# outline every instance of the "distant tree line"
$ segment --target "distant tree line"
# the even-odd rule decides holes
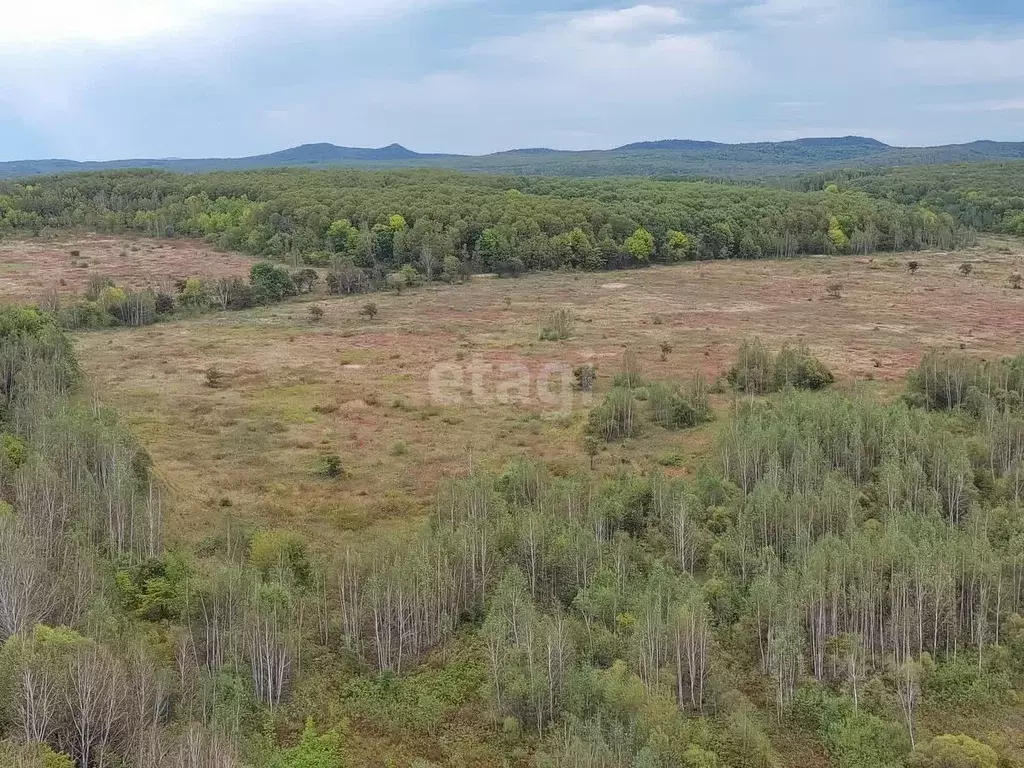
[[[933,247],[951,248],[970,243],[973,235],[956,216],[941,209],[877,198],[859,190],[799,192],[756,186],[642,179],[553,179],[468,175],[445,171],[371,171],[291,169],[187,176],[155,171],[126,171],[76,174],[0,183],[0,232],[39,233],[49,228],[80,227],[107,232],[137,232],[156,237],[185,235],[205,237],[219,247],[290,261],[349,270],[348,281],[358,283],[407,266],[427,280],[450,279],[475,271],[514,275],[525,271],[559,269],[597,270],[694,259],[785,257],[806,253],[865,253]]]
[[[831,188],[838,190],[863,192],[876,199],[889,201],[897,205],[918,207],[951,216],[959,225],[977,230],[1024,236],[1024,161],[993,163],[908,167],[870,170],[851,170],[817,173],[804,178],[794,187],[803,191],[816,191]]]

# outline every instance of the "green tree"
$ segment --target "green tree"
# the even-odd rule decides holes
[[[625,248],[635,261],[645,263],[649,261],[654,252],[655,246],[654,236],[648,231],[640,226],[625,242]]]
[[[296,288],[291,276],[284,267],[265,262],[258,262],[251,267],[250,274],[250,282],[252,287],[254,303],[265,304],[282,301],[285,297],[296,295]]]
[[[331,224],[328,230],[328,238],[333,248],[336,253],[345,254],[355,250],[358,246],[360,237],[359,232],[350,222],[348,219],[339,219]]]
[[[827,235],[832,246],[837,252],[842,253],[846,252],[850,245],[850,240],[836,216],[829,216],[829,225]]]
[[[692,238],[684,232],[676,230],[669,229],[667,233],[666,244],[666,248],[669,260],[678,261],[692,258],[694,249],[694,243]]]

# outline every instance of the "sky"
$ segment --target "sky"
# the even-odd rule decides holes
[[[807,136],[865,135],[893,144],[917,146],[987,139],[1024,141],[1024,1],[1003,0],[586,0],[0,0],[0,160],[59,157],[81,160],[152,157],[233,157],[264,153],[312,141],[375,147],[397,142],[417,151],[479,154],[519,147],[607,148],[642,139],[687,138],[730,142],[783,140]]]

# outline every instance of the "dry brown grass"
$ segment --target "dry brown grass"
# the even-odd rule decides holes
[[[133,288],[158,287],[189,276],[218,277],[247,274],[253,262],[252,258],[235,253],[218,252],[202,241],[191,239],[156,240],[124,235],[114,236],[82,234],[54,239],[39,239],[0,241],[0,301],[36,302],[48,291],[55,289],[62,294],[83,294],[92,276],[108,277],[119,285]],[[71,251],[78,251],[78,256],[72,256]]]
[[[871,378],[886,391],[894,391],[927,346],[960,346],[977,355],[1019,353],[1024,341],[1024,293],[1006,288],[1006,277],[1022,246],[991,242],[967,254],[915,254],[922,270],[910,276],[905,257],[817,258],[789,261],[699,263],[619,273],[535,275],[516,280],[477,279],[466,285],[373,296],[381,314],[372,322],[358,316],[365,298],[318,299],[326,312],[321,323],[310,323],[305,302],[249,312],[218,314],[136,330],[84,333],[76,337],[81,359],[101,400],[119,409],[143,441],[177,499],[170,526],[176,532],[194,538],[209,532],[227,508],[248,521],[300,529],[318,541],[331,542],[424,514],[439,480],[481,463],[497,468],[516,455],[547,461],[557,472],[587,465],[579,439],[587,410],[580,407],[567,416],[549,412],[535,398],[524,406],[466,401],[462,406],[432,404],[428,376],[435,363],[523,362],[535,373],[546,362],[596,363],[600,389],[607,387],[627,345],[636,350],[650,378],[687,377],[697,369],[712,377],[725,372],[743,336],[759,335],[770,345],[802,340],[834,368],[842,384]],[[626,463],[642,468],[673,452],[682,458],[678,473],[692,470],[712,439],[716,425],[689,433],[651,431],[640,439],[612,446],[598,457],[599,470]],[[572,305],[577,317],[574,337],[566,342],[541,342],[537,336],[551,308]],[[320,454],[339,453],[347,475],[331,481],[314,474]],[[205,371],[213,366],[223,374],[223,387],[207,387]],[[841,299],[827,298],[826,285],[834,280],[843,284]],[[957,272],[965,258],[976,265],[968,278]],[[659,360],[665,340],[673,346],[665,361]]]

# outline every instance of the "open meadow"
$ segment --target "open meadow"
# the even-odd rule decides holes
[[[1009,289],[1006,276],[1017,269],[1024,249],[1018,242],[991,239],[969,252],[695,263],[621,272],[536,274],[517,279],[475,278],[465,285],[424,287],[395,294],[313,299],[325,312],[320,322],[311,321],[305,300],[237,313],[217,313],[135,329],[78,333],[75,343],[95,397],[117,409],[143,443],[175,497],[168,528],[177,535],[198,539],[214,530],[226,513],[261,525],[299,530],[320,542],[333,542],[428,513],[440,478],[466,474],[475,464],[498,470],[517,455],[544,461],[558,474],[587,466],[581,437],[588,407],[577,393],[568,411],[537,396],[537,382],[548,364],[597,366],[597,399],[620,369],[625,349],[633,349],[649,379],[687,378],[697,369],[712,380],[726,372],[743,337],[759,336],[773,349],[787,342],[805,343],[835,371],[840,387],[870,386],[885,396],[899,392],[905,375],[927,347],[960,348],[985,358],[1018,352],[1024,333],[1024,293]],[[666,467],[669,473],[692,473],[710,444],[717,423],[682,434],[650,427],[640,437],[609,445],[596,457],[597,469]],[[551,310],[570,306],[577,318],[569,341],[540,341],[539,332]],[[464,372],[461,403],[439,402],[431,393],[431,370]],[[529,397],[501,403],[498,384],[522,377],[522,369],[501,369],[506,365],[522,365],[532,378]],[[344,476],[331,480],[318,471],[328,453],[340,456]],[[376,302],[380,314],[371,321],[358,313],[367,300]],[[474,374],[480,378],[483,396],[472,394]],[[714,402],[723,409],[731,396],[717,395]],[[921,262],[915,275],[906,268],[909,260]],[[966,261],[974,267],[966,277],[959,269]]]
[[[248,274],[252,258],[235,253],[216,251],[204,242],[190,238],[156,240],[130,235],[62,234],[58,237],[0,241],[0,302],[36,303],[48,292],[54,291],[63,296],[82,295],[93,278],[106,278],[123,287],[137,290],[145,288],[159,289],[173,284],[175,280],[190,276],[214,278]]]

